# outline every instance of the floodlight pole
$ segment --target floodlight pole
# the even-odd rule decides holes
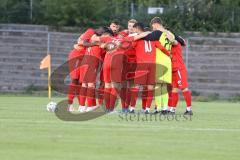
[[[131,2],[131,18],[133,18],[134,14],[134,4],[135,3]]]
[[[32,9],[33,5],[32,2],[33,4],[32,0],[30,0],[30,19],[32,23]]]

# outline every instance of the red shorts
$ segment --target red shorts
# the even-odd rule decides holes
[[[70,77],[72,80],[77,79],[79,79],[80,74],[79,69],[81,62],[82,59],[84,54],[82,52],[75,49],[73,49],[69,54],[68,58],[68,62],[69,66]]]
[[[129,81],[134,80],[136,68],[137,68],[137,64],[136,61],[129,61],[131,62],[127,61],[129,62],[124,62],[124,67],[123,76],[123,80],[125,80]]]
[[[188,88],[188,83],[187,70],[185,69],[180,69],[176,71],[173,71],[172,74],[172,87],[174,88],[183,89]]]
[[[100,63],[100,59],[96,58],[98,57],[90,56],[84,56],[84,57],[81,64],[80,69],[80,73],[81,73],[80,75],[79,82],[84,83],[95,83],[96,81],[98,68]]]
[[[124,58],[127,58],[123,55],[125,54],[119,53],[109,54],[107,53],[104,60],[103,67],[103,74],[104,82],[108,83],[113,82],[119,83],[123,81],[124,80],[123,76]]]
[[[140,63],[138,64],[137,65],[137,66],[135,74],[134,84],[145,85],[154,85],[155,83],[156,67],[157,66],[153,63]]]

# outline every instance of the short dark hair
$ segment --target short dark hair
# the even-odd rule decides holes
[[[152,31],[151,28],[147,27],[146,28],[145,26],[144,31]]]
[[[104,32],[104,27],[100,27],[96,29],[95,28],[95,33],[97,36],[101,36]]]
[[[163,22],[161,18],[159,17],[154,17],[151,21],[150,23],[151,25],[155,23],[162,25],[163,25]]]
[[[136,28],[142,31],[144,31],[144,24],[140,22],[136,23],[133,25],[133,28]]]
[[[180,46],[186,46],[186,42],[185,41],[181,36],[175,35],[175,39],[182,45]]]
[[[112,23],[117,25],[121,25],[120,24],[118,20],[115,19],[111,21],[110,24],[112,24]]]
[[[101,28],[103,29],[103,33],[102,34],[108,33],[109,34],[113,36],[114,34],[112,30],[108,27],[103,26],[105,27]]]

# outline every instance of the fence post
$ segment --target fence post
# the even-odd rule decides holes
[[[51,33],[47,32],[47,54],[50,54],[50,34]]]
[[[32,24],[33,12],[32,14],[33,10],[33,2],[34,1],[30,0],[30,19]]]
[[[134,16],[134,4],[135,3],[131,2],[131,18],[135,17]]]

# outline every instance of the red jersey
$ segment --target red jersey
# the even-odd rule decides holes
[[[125,51],[125,53],[128,57],[128,62],[136,62],[136,50],[133,48],[129,48],[129,49]]]
[[[121,52],[125,52],[129,45],[132,46],[130,45],[134,39],[133,37],[129,37],[117,38],[109,36],[104,36],[106,37],[102,37],[101,36],[100,41],[104,43],[108,43],[108,47],[109,46],[111,50],[107,51],[107,54],[112,54]],[[120,47],[117,45],[121,44]]]
[[[180,43],[176,44],[178,45],[173,45],[172,48],[171,53],[172,51],[172,70],[174,71],[184,69],[186,68],[184,62],[182,54],[182,47]]]
[[[81,35],[81,39],[84,40],[89,41],[91,38],[95,33],[95,31],[91,28],[87,29],[87,31],[83,34]]]
[[[135,48],[136,52],[137,63],[138,62],[154,62],[155,64],[156,58],[156,48],[157,48],[163,51],[166,55],[170,55],[168,51],[163,47],[159,41],[149,41],[143,40],[139,40],[133,43],[133,44]]]
[[[130,48],[126,50],[125,53],[128,57],[128,62],[136,62],[136,51],[134,47],[128,47]],[[128,37],[131,37],[135,34],[128,34]]]
[[[80,37],[80,39],[85,41],[89,41],[91,38],[95,33],[95,31],[91,28],[88,29],[84,32],[86,33],[83,33]],[[81,45],[75,44],[74,47],[75,49],[82,52],[83,53],[85,53],[87,47],[85,47]]]
[[[101,46],[91,46],[93,47],[88,47],[86,50],[86,51],[85,55],[91,55],[96,57],[101,60],[103,60],[103,56],[105,52],[102,48],[99,47]]]
[[[125,68],[124,60],[124,56],[126,48],[125,44],[131,44],[133,40],[133,38],[126,37],[125,39],[124,37],[118,38],[107,36],[105,36],[100,38],[100,41],[107,44],[107,49],[106,55],[104,59],[103,68],[103,73],[104,81],[109,83],[110,82],[122,82],[126,78],[122,75],[126,72],[124,72]],[[128,42],[129,40],[129,43],[125,43]]]

